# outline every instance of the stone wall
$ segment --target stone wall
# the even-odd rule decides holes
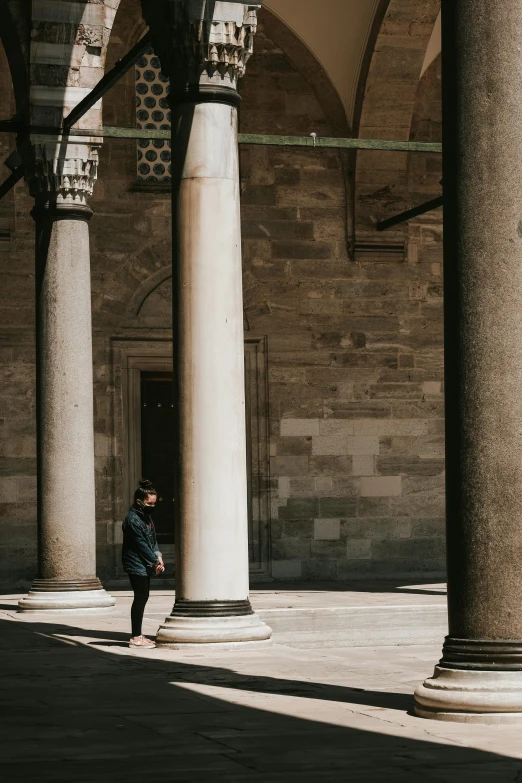
[[[277,578],[334,579],[395,574],[424,575],[439,573],[444,569],[444,525],[442,417],[441,310],[432,311],[431,295],[440,296],[440,245],[435,236],[417,225],[412,250],[366,228],[363,242],[356,245],[355,262],[348,258],[345,232],[346,192],[338,153],[251,148],[242,152],[245,278],[257,295],[251,312],[247,299],[248,324],[254,332],[268,335],[270,375],[273,573]],[[244,106],[242,129],[249,132],[300,134],[333,132],[317,97],[289,60],[271,41],[261,36],[243,88]],[[365,202],[368,212],[383,213],[379,196]],[[420,86],[419,107],[430,103],[422,96],[429,90],[427,81]],[[383,154],[376,153],[375,163],[381,176]]]
[[[2,582],[10,584],[20,580],[29,580],[34,576],[36,567],[36,452],[35,407],[34,299],[34,275],[33,222],[30,216],[32,201],[26,193],[25,186],[21,183],[0,202],[0,267],[2,294],[0,300],[0,560],[2,564]],[[15,112],[10,75],[4,51],[0,45],[0,119],[9,119]],[[14,150],[14,140],[5,134],[0,134],[0,163]],[[10,171],[2,165],[0,175],[2,181],[9,176]]]
[[[315,580],[435,574],[443,571],[442,333],[440,216],[434,214],[386,239],[366,223],[352,260],[348,252],[347,221],[351,171],[337,151],[242,147],[241,158],[246,339],[266,338],[268,369],[272,575],[277,579]],[[163,309],[146,305],[168,289],[170,254],[170,196],[161,186],[136,185],[136,149],[131,142],[108,141],[102,149],[91,224],[98,558],[100,577],[118,576],[120,522],[127,501],[124,390],[124,358],[131,351],[168,355],[170,332],[168,301]],[[7,220],[14,231],[8,253],[0,249],[4,290],[0,349],[2,445],[0,464],[0,542],[4,582],[29,580],[36,571],[33,295],[33,227],[24,184],[9,199],[0,203],[0,220]],[[325,76],[305,48],[276,20],[265,14],[242,89],[241,129],[245,132],[349,135],[338,113],[338,97],[324,88]],[[108,68],[134,44],[143,30],[138,0],[122,0],[107,55]],[[134,125],[134,78],[131,72],[104,100],[104,123]],[[427,121],[439,122],[433,73],[417,89],[415,133],[424,133]],[[417,199],[426,185],[420,165],[403,161],[411,197]],[[367,214],[379,215],[381,201],[365,188]],[[0,95],[1,117],[8,116],[6,91]],[[382,155],[375,155],[380,183]]]

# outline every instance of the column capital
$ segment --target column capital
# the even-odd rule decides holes
[[[98,154],[99,144],[68,143],[65,139],[61,142],[36,142],[23,151],[26,164],[26,179],[31,195],[39,202],[51,202],[60,207],[87,208],[87,199],[92,195],[98,169]]]
[[[202,101],[209,98],[212,93],[226,95],[225,90],[236,92],[238,79],[245,74],[247,62],[253,52],[253,41],[257,26],[257,13],[260,3],[242,3],[219,0],[208,2],[204,0],[142,0],[143,15],[150,27],[154,48],[161,60],[163,72],[170,77],[172,101],[177,102],[197,93]]]

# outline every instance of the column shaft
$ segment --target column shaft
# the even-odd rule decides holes
[[[178,534],[178,599],[193,601],[248,601],[248,532],[242,283],[236,108],[222,103],[185,104],[181,109],[180,125],[190,116],[192,127],[180,184],[178,204],[179,279],[180,443],[181,464],[180,524]]]
[[[38,504],[39,576],[28,596],[20,601],[20,608],[26,611],[60,611],[104,609],[114,606],[114,599],[106,594],[96,576],[96,552],[91,301],[88,217],[92,214],[88,208],[54,207],[35,208],[36,232],[36,280],[38,407],[37,416],[38,442]]]
[[[447,58],[452,66],[451,84],[445,84],[445,189],[446,325],[446,352],[448,440],[448,560],[450,636],[474,639],[522,639],[522,606],[520,580],[522,537],[522,164],[520,157],[522,146],[522,60],[519,50],[522,31],[519,2],[460,0],[445,7]]]
[[[45,258],[38,259],[40,277],[37,295],[39,380],[39,465],[40,577],[44,579],[82,580],[94,577],[96,571],[95,558],[95,516],[92,349],[91,323],[89,235],[87,221],[62,219],[46,222],[37,228],[43,252],[48,237],[48,250]]]
[[[445,719],[522,720],[522,597],[520,577],[522,541],[522,164],[520,154],[522,147],[522,61],[520,54],[522,23],[519,4],[513,0],[499,3],[494,0],[443,0],[443,51],[445,323],[446,341],[447,515],[449,632],[435,677],[417,691],[417,714]]]
[[[241,248],[236,107],[224,102],[183,103],[178,109],[174,128],[179,177],[174,186],[176,236],[174,302],[175,323],[174,338],[177,342],[179,418],[179,516],[176,534],[176,600],[172,614],[159,629],[156,643],[173,647],[220,643],[246,643],[268,640],[272,631],[253,613],[249,599],[245,394]]]
[[[172,612],[158,631],[157,644],[175,647],[220,643],[248,643],[268,640],[272,631],[253,613],[249,599],[248,530],[244,357],[237,110],[240,100],[236,87],[253,49],[257,5],[230,2],[194,3],[183,0],[142,0],[143,14],[150,27],[155,49],[171,82],[170,100],[173,114],[173,324],[174,362],[179,436],[178,515],[176,535],[176,601]]]

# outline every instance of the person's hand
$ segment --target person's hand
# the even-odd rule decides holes
[[[159,561],[155,566],[155,574],[157,575],[165,571],[165,569],[162,559],[160,563]]]

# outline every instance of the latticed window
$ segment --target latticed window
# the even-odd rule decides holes
[[[171,114],[168,104],[169,80],[161,71],[160,61],[151,48],[136,62],[136,123],[138,129],[155,129],[170,130],[171,124]],[[170,140],[155,139],[151,140],[142,139],[137,142],[137,177],[138,181],[171,182],[171,144]]]

